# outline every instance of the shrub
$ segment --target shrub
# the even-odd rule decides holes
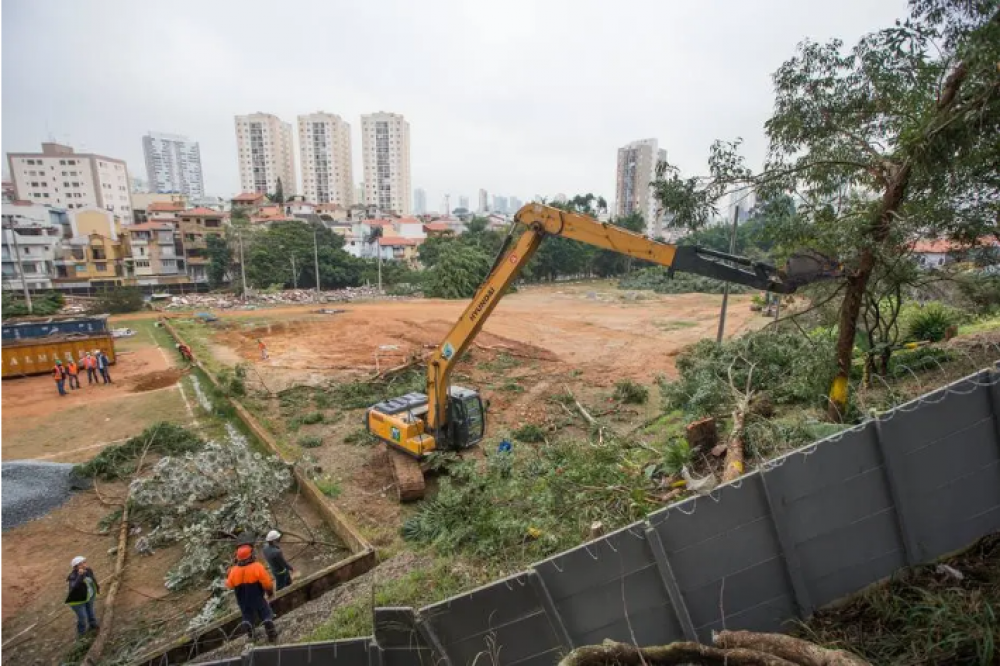
[[[683,439],[677,439],[667,444],[664,454],[662,466],[664,472],[669,475],[679,474],[682,468],[691,464],[693,459],[693,453],[687,441]]]
[[[958,281],[959,288],[963,296],[978,314],[988,314],[1000,309],[1000,275],[981,273],[968,274]]]
[[[63,306],[65,301],[63,295],[58,292],[53,291],[44,293],[32,294],[32,309],[31,316],[51,316],[57,314]],[[2,318],[7,319],[13,317],[28,316],[29,314],[26,301],[15,294],[4,292],[2,302]]]
[[[353,445],[370,446],[376,444],[379,440],[367,430],[368,429],[363,427],[355,430],[348,434],[344,439],[344,443]]]
[[[490,257],[480,247],[449,245],[442,248],[436,264],[425,272],[424,292],[426,296],[434,298],[459,299],[471,298],[488,274],[491,263]]]
[[[132,287],[116,287],[99,291],[91,308],[91,312],[100,313],[121,314],[135,312],[144,308],[144,302],[141,289]]]
[[[311,412],[304,415],[301,420],[302,424],[306,425],[310,425],[320,423],[324,421],[324,415],[320,412]]]
[[[306,436],[299,438],[298,445],[303,448],[319,448],[322,444],[322,438],[318,436]]]
[[[936,302],[931,302],[920,308],[906,312],[906,336],[908,340],[937,342],[943,340],[948,328],[958,324],[960,319],[959,314],[953,309]]]
[[[319,490],[325,495],[332,498],[336,498],[342,493],[342,489],[338,481],[328,476],[325,476],[314,479],[314,482]]]
[[[648,388],[638,383],[628,379],[623,379],[615,383],[614,399],[625,404],[646,404],[649,392]]]
[[[545,433],[542,428],[534,424],[526,424],[512,432],[512,436],[515,440],[526,443],[539,443],[545,441]]]

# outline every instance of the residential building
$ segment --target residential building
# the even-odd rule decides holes
[[[511,195],[508,202],[509,212],[512,213],[516,213],[525,203],[518,198]]]
[[[442,209],[445,215],[450,215],[452,212],[450,205],[450,195],[445,193],[442,205]]]
[[[178,211],[186,209],[189,203],[187,196],[182,194],[156,193],[138,193],[133,191],[132,195],[133,207],[133,223],[143,223],[149,220],[151,214],[157,216],[166,211]]]
[[[654,181],[657,164],[666,160],[666,151],[658,148],[657,139],[646,139],[630,143],[618,150],[617,163],[615,217],[622,217],[636,212],[642,214],[646,222],[646,235],[653,237],[660,235],[660,221],[657,212],[656,203],[651,191],[650,184]]]
[[[127,225],[133,221],[130,180],[126,163],[121,160],[93,154],[76,153],[73,148],[55,143],[45,142],[40,153],[8,153],[9,170],[15,186],[16,199],[70,210],[92,206],[100,207],[120,216]]]
[[[204,197],[204,185],[199,144],[184,136],[151,132],[143,137],[143,146],[149,189],[156,193],[180,193],[192,198]]]
[[[507,198],[503,196],[499,196],[495,195],[493,198],[493,204],[492,211],[497,213],[506,214],[508,211],[508,202]]]
[[[469,209],[469,198],[466,196],[459,196],[458,201],[458,208],[465,209],[467,212]]]
[[[334,203],[349,206],[353,203],[352,160],[350,125],[339,116],[321,112],[298,116],[298,130],[302,179],[302,192],[306,201],[319,204]]]
[[[178,270],[184,272],[191,282],[198,283],[208,282],[207,270],[210,259],[207,250],[208,236],[223,236],[227,217],[224,213],[208,208],[195,208],[183,211],[176,218],[177,239],[181,249],[178,258]]]
[[[119,240],[122,235],[122,229],[121,218],[99,208],[92,207],[73,211],[70,217],[71,233],[72,237],[86,237],[94,234],[115,240]]]
[[[139,284],[162,284],[166,282],[185,282],[187,277],[179,270],[175,236],[175,225],[170,221],[152,221],[141,224],[123,227],[127,247],[126,276],[134,279]]]
[[[297,193],[293,150],[292,125],[282,121],[276,116],[259,112],[254,114],[235,116],[235,123],[241,188],[243,192],[266,194],[276,192],[278,179],[281,180],[283,192],[286,197]]]
[[[401,215],[411,215],[411,199],[410,126],[401,114],[380,112],[362,116],[362,143],[365,204],[375,205],[382,210],[390,210]]]
[[[419,215],[426,214],[427,210],[426,198],[426,194],[425,190],[421,188],[417,188],[414,192],[414,206],[413,213]]]
[[[13,203],[16,198],[16,190],[13,181],[4,180],[2,183],[2,203]]]
[[[477,212],[481,213],[489,212],[489,199],[487,190],[481,188],[479,191],[478,204]]]
[[[131,190],[133,195],[140,194],[149,193],[149,185],[148,181],[134,175],[131,179]],[[133,204],[135,203],[133,198]]]
[[[76,236],[64,242],[62,246],[60,256],[56,263],[57,276],[55,282],[56,288],[105,288],[123,285],[125,281],[125,249],[121,238],[113,239],[96,233],[86,235]]]
[[[399,236],[384,236],[377,239],[378,248],[379,254],[383,260],[403,261],[415,267],[418,262],[418,248],[421,242],[416,239]]]
[[[354,205],[365,205],[365,191],[364,180],[356,186],[353,201]]]
[[[25,282],[30,290],[52,289],[52,279],[56,276],[56,263],[62,238],[70,236],[71,228],[65,210],[22,201],[2,204],[2,281],[4,289],[22,290]]]

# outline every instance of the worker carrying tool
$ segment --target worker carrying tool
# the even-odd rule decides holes
[[[176,347],[178,351],[186,361],[193,362],[193,356],[191,348],[187,344],[181,343],[177,343]]]
[[[240,628],[252,642],[258,617],[263,625],[269,642],[274,643],[277,639],[277,631],[273,621],[274,616],[267,599],[274,595],[274,586],[272,580],[264,566],[255,559],[252,545],[244,544],[237,548],[235,565],[229,569],[226,583],[228,588],[234,591],[243,619]]]
[[[426,393],[411,393],[376,404],[367,410],[366,421],[369,432],[387,445],[399,499],[403,501],[422,498],[424,491],[424,480],[420,464],[434,451],[461,451],[479,443],[484,438],[486,421],[484,405],[478,390],[449,385],[450,374],[455,364],[474,339],[499,302],[546,237],[559,236],[667,267],[670,275],[675,271],[687,272],[782,294],[793,293],[799,286],[840,275],[840,267],[823,257],[813,254],[799,254],[790,258],[784,271],[765,263],[696,246],[678,246],[654,240],[609,223],[603,223],[587,216],[539,204],[528,204],[520,209],[487,277],[457,322],[428,361]]]
[[[270,530],[265,538],[266,544],[263,550],[264,557],[267,562],[275,581],[276,590],[280,590],[291,585],[293,568],[287,561],[284,556],[280,546],[281,533],[276,530]]]

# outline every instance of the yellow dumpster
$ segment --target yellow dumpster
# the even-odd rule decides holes
[[[107,333],[88,335],[49,336],[44,338],[29,338],[18,340],[4,340],[2,347],[3,370],[2,375],[3,379],[51,372],[54,362],[58,359],[64,362],[73,359],[78,360],[89,351],[102,350],[106,353],[111,363],[115,363],[115,350],[112,336]]]

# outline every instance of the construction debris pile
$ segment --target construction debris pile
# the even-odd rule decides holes
[[[245,300],[235,294],[223,293],[191,294],[180,296],[173,296],[164,308],[170,310],[189,308],[250,309],[275,305],[291,305],[313,303],[339,303],[360,300],[400,300],[407,297],[381,294],[375,286],[361,286],[320,292],[318,299],[314,290],[295,289],[272,292],[258,292],[250,294]]]

